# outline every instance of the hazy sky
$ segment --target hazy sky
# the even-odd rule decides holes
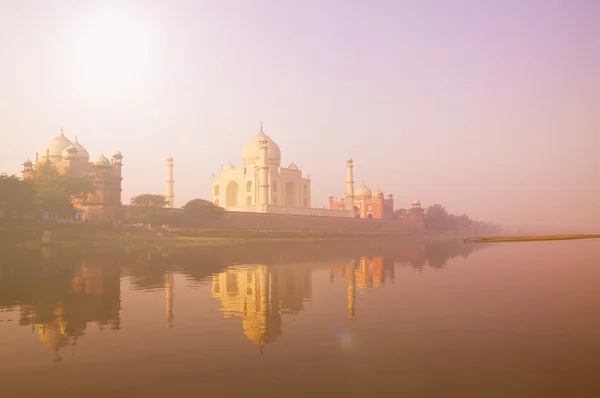
[[[18,173],[25,158],[33,158],[62,127],[69,138],[77,136],[93,157],[120,149],[124,155],[123,202],[140,193],[164,193],[165,159],[171,153],[175,160],[176,205],[197,197],[210,199],[210,175],[230,160],[240,166],[242,148],[264,122],[264,129],[281,147],[284,167],[293,161],[312,174],[314,207],[326,204],[328,196],[344,194],[345,160],[350,155],[355,160],[355,181],[395,195],[397,209],[418,198],[425,204],[442,203],[452,212],[465,212],[479,219],[510,223],[600,226],[600,0],[533,0],[343,1],[339,0],[207,1],[62,1],[0,0],[0,123],[2,130],[1,172]]]

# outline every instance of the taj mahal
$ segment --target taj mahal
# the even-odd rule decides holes
[[[350,218],[355,217],[353,198],[353,186],[352,159],[347,161],[346,203],[343,209],[311,208],[311,174],[304,176],[301,168],[293,162],[286,167],[281,167],[281,151],[279,147],[270,137],[265,134],[261,123],[260,131],[246,144],[242,151],[242,161],[241,166],[237,167],[230,162],[221,168],[221,175],[212,177],[212,200],[215,205],[220,206],[229,211],[242,212],[289,214],[290,215],[305,215]]]

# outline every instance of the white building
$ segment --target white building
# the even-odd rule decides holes
[[[261,131],[247,143],[242,152],[242,164],[239,168],[230,162],[222,167],[220,177],[213,174],[212,185],[213,204],[223,207],[229,211],[235,211],[327,216],[338,217],[353,217],[352,211],[311,208],[311,180],[310,175],[303,177],[302,169],[292,162],[288,167],[281,167],[281,151],[278,145],[264,133],[261,122]]]

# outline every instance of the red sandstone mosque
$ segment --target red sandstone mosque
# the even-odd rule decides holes
[[[121,190],[122,176],[121,172],[123,155],[117,150],[110,161],[103,153],[93,161],[89,160],[90,156],[88,152],[79,142],[77,138],[72,142],[66,137],[61,129],[60,134],[55,137],[48,143],[40,154],[36,154],[35,164],[28,159],[23,165],[22,179],[32,179],[36,170],[43,164],[52,164],[62,175],[68,171],[77,175],[90,174],[93,179],[94,191],[89,193],[87,200],[84,204],[75,204],[79,211],[76,216],[77,221],[89,220],[94,221],[100,221],[119,220],[121,212]]]

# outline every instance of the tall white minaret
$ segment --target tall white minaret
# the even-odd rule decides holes
[[[258,204],[262,206],[267,206],[269,203],[268,193],[269,189],[268,172],[268,160],[267,155],[268,147],[267,145],[268,141],[267,136],[263,132],[262,127],[262,123],[261,121],[260,141],[259,139],[260,149],[259,172],[259,180],[258,195],[259,199]]]
[[[166,161],[167,161],[166,168],[167,172],[166,187],[166,192],[165,196],[168,202],[167,206],[174,209],[174,174],[173,169],[174,167],[172,155],[171,157],[170,154]]]
[[[346,187],[345,202],[345,206],[346,210],[354,211],[354,191],[353,168],[353,160],[349,157],[346,162]]]

